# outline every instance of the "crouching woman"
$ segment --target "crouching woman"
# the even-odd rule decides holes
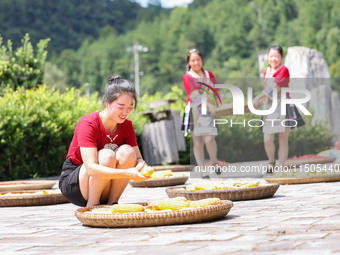
[[[131,112],[136,106],[137,102],[136,93],[133,85],[130,81],[122,79],[117,75],[110,76],[105,88],[105,109],[99,112],[94,112],[84,116],[79,121],[76,126],[73,138],[65,161],[62,168],[62,172],[59,181],[59,187],[63,195],[72,203],[78,206],[93,206],[99,204],[116,204],[127,185],[130,179],[137,181],[142,181],[148,179],[138,172],[146,165],[142,158],[140,151],[137,144],[135,132],[131,121],[126,119]]]

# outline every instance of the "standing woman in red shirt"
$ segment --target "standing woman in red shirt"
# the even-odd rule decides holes
[[[258,98],[254,104],[254,106],[263,103],[265,109],[269,109],[272,104],[272,96],[273,88],[277,88],[278,94],[278,102],[279,102],[275,111],[271,116],[263,116],[269,119],[277,119],[276,125],[272,122],[266,122],[263,128],[264,136],[264,145],[267,156],[269,160],[269,163],[267,172],[271,173],[275,166],[275,134],[278,133],[278,142],[279,146],[278,151],[279,166],[284,166],[288,158],[289,149],[289,145],[288,141],[291,129],[291,127],[285,127],[281,125],[281,121],[285,119],[287,120],[292,119],[296,121],[286,121],[286,126],[294,126],[297,122],[297,127],[304,125],[303,119],[294,105],[287,105],[286,110],[286,116],[281,115],[280,103],[281,87],[289,87],[290,76],[289,71],[282,63],[283,59],[283,48],[279,45],[272,45],[269,50],[268,55],[268,59],[269,67],[263,72],[264,84],[264,89],[262,95]],[[287,98],[290,98],[289,94],[287,93]]]
[[[137,144],[135,132],[131,121],[126,119],[137,103],[136,93],[133,85],[130,81],[122,79],[117,75],[110,76],[105,88],[105,109],[99,112],[91,113],[82,117],[76,125],[74,135],[65,161],[63,165],[59,183],[59,187],[64,196],[72,203],[79,206],[93,206],[97,204],[112,204],[117,203],[122,193],[126,187],[130,179],[137,181],[142,181],[148,179],[139,173],[142,168],[146,167]]]
[[[210,161],[205,165],[215,165],[220,163],[217,160],[217,146],[215,138],[217,134],[217,130],[215,127],[216,132],[215,134],[195,135],[195,129],[198,124],[194,124],[194,119],[199,121],[201,117],[196,117],[192,118],[191,112],[196,109],[200,116],[200,106],[191,107],[191,104],[193,104],[192,96],[193,92],[198,94],[197,90],[193,91],[193,87],[197,86],[197,82],[202,81],[206,83],[213,85],[217,83],[213,74],[207,70],[203,69],[203,57],[201,52],[196,49],[192,49],[187,55],[187,71],[183,78],[183,85],[187,93],[187,99],[186,104],[183,124],[182,128],[185,132],[185,136],[188,131],[194,131],[193,137],[194,155],[198,166],[204,166],[204,143],[210,157]],[[205,124],[213,130],[212,123],[212,116],[215,110],[214,106],[208,103],[207,104],[207,114],[203,117]],[[209,178],[209,175],[203,175],[201,171],[202,178]],[[200,99],[199,94],[198,97]],[[209,118],[211,119],[209,122]],[[217,172],[218,174],[221,172]]]

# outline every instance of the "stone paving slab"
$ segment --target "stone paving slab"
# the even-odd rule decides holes
[[[73,214],[78,207],[69,203],[56,205],[24,207],[1,207],[0,254],[129,254],[226,254],[331,254],[340,253],[340,182],[321,183],[292,185],[281,185],[274,197],[266,199],[234,202],[234,206],[226,217],[218,221],[193,224],[137,228],[98,228],[83,226]],[[134,188],[129,185],[119,201],[123,203],[148,201],[168,198],[164,188]],[[263,180],[260,178],[242,178],[231,180],[240,181],[250,181]],[[228,180],[225,178],[207,180],[207,182]],[[189,179],[188,184],[200,181],[202,179]]]

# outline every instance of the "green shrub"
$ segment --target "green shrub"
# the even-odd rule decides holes
[[[12,47],[12,43],[9,39],[7,46],[2,45],[2,39],[0,35],[0,87],[10,87],[15,90],[20,87],[30,88],[34,88],[39,84],[43,84],[44,70],[44,65],[47,55],[46,49],[49,39],[41,40],[40,41],[37,46],[36,54],[34,54],[34,50],[32,45],[28,34],[26,34],[22,41],[22,46],[17,48],[14,53]]]
[[[79,119],[84,115],[91,112],[100,110],[101,106],[96,94],[90,97],[81,95],[79,90],[71,89],[62,94],[57,91],[51,90],[44,85],[32,89],[19,88],[15,91],[10,88],[3,89],[3,95],[0,99],[0,107],[1,111],[0,118],[0,180],[30,178],[40,176],[52,176],[60,174],[61,168],[73,136],[75,126]]]

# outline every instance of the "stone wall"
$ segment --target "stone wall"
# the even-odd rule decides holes
[[[330,133],[334,136],[334,140],[340,138],[340,104],[339,95],[331,89],[331,81],[327,63],[319,51],[305,47],[298,46],[288,48],[284,63],[289,70],[291,79],[290,86],[297,88],[307,88],[311,93],[312,98],[306,106],[314,111],[313,116],[312,123],[321,122],[328,123],[330,129]],[[259,52],[258,57],[259,63],[259,67],[263,67],[266,60],[267,52]],[[292,97],[297,97],[297,95],[292,95]]]

